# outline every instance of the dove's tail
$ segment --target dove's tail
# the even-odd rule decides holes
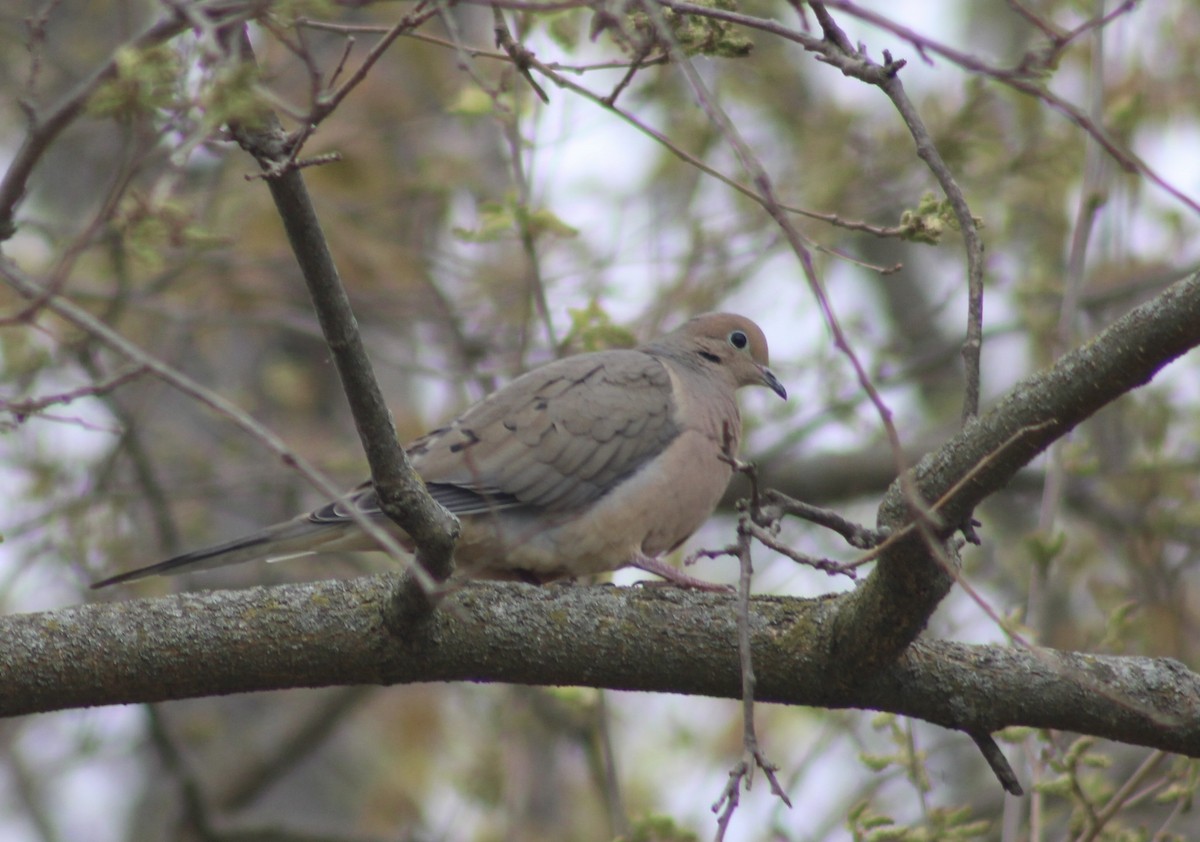
[[[225,543],[180,555],[155,564],[122,573],[93,583],[90,587],[95,589],[152,576],[202,570],[257,560],[277,561],[327,551],[363,549],[369,549],[374,545],[353,522],[321,522],[306,515]]]

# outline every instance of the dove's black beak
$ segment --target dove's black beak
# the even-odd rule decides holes
[[[761,384],[769,388],[783,399],[787,401],[787,391],[775,374],[768,368],[764,366],[759,366],[762,379]]]

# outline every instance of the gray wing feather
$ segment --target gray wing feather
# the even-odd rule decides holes
[[[558,361],[523,376],[467,411],[450,425],[413,443],[409,451],[416,468],[429,484],[441,483],[551,511],[572,509],[596,500],[658,455],[677,434],[670,376],[658,359],[639,351],[611,351]]]

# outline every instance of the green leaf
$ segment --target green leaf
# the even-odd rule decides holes
[[[565,238],[573,238],[578,236],[579,231],[565,222],[554,213],[543,208],[522,214],[517,218],[523,218],[531,236],[536,239],[546,233]]]
[[[615,324],[596,299],[592,299],[586,307],[578,309],[567,309],[571,319],[571,327],[562,342],[562,349],[578,347],[581,351],[593,351],[614,348],[628,348],[636,345],[636,338],[626,329]]]
[[[617,837],[613,842],[697,842],[696,834],[685,828],[680,827],[671,817],[659,815],[650,815],[632,821],[629,835]]]
[[[259,71],[253,64],[243,62],[233,66],[227,66],[211,77],[203,88],[200,99],[205,124],[213,128],[231,123],[238,123],[253,127],[262,125],[270,113],[270,108],[258,91]]]
[[[493,113],[495,105],[493,98],[480,87],[473,85],[468,85],[459,89],[454,99],[447,107],[448,113],[466,116],[486,116]]]
[[[458,227],[451,229],[454,236],[463,241],[480,243],[495,242],[515,235],[516,217],[514,208],[509,203],[485,202],[480,207],[479,225],[473,229]]]
[[[115,73],[112,78],[100,85],[89,99],[87,107],[90,114],[99,117],[127,117],[167,107],[176,99],[181,70],[179,57],[169,45],[157,45],[140,50],[127,46],[119,48],[114,55]]]

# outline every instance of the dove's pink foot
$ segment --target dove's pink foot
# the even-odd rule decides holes
[[[735,590],[732,586],[708,582],[688,575],[676,568],[657,559],[644,556],[639,556],[632,559],[629,565],[661,577],[668,583],[681,587],[711,592],[729,593]]]

